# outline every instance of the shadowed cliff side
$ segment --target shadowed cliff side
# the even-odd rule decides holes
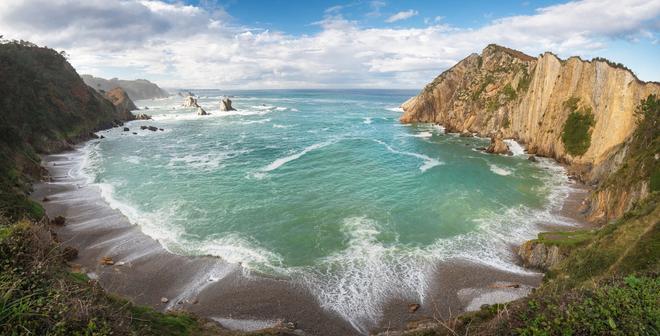
[[[37,153],[51,153],[63,150],[80,141],[95,137],[94,132],[133,118],[129,111],[118,112],[113,104],[83,82],[74,69],[67,61],[64,56],[51,49],[38,47],[28,42],[13,42],[0,44],[0,136],[0,209],[14,219],[24,211],[36,218],[43,214],[39,206],[28,201],[24,194],[30,189],[30,182],[41,177],[40,159]]]
[[[596,186],[608,178],[610,173],[618,170],[624,158],[627,146],[637,126],[639,118],[635,111],[641,100],[652,94],[660,95],[660,83],[642,82],[627,68],[602,59],[585,61],[575,56],[563,61],[549,51],[535,58],[501,46],[488,45],[480,55],[472,54],[439,76],[417,95],[404,103],[401,122],[433,122],[442,124],[450,132],[470,132],[489,137],[501,132],[504,138],[513,138],[525,144],[530,154],[552,157],[569,165],[569,170],[584,182]],[[624,205],[607,210],[604,203],[594,198],[591,208],[591,220],[602,220],[619,217],[637,201],[645,197],[649,192],[648,184],[623,186],[627,191],[608,196],[610,202]]]

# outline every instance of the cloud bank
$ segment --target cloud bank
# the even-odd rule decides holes
[[[71,62],[79,72],[104,76],[139,77],[154,79],[166,87],[212,88],[419,87],[472,52],[478,52],[489,43],[498,43],[535,55],[548,49],[560,55],[595,55],[613,40],[631,40],[641,38],[657,41],[660,28],[660,1],[634,0],[590,0],[571,2],[539,9],[533,14],[500,18],[478,28],[464,29],[433,21],[421,28],[368,28],[342,17],[340,7],[326,11],[318,33],[307,35],[295,35],[238,25],[223,8],[210,8],[161,1],[131,0],[108,1],[102,0],[28,0],[0,2],[0,32],[6,38],[23,39],[69,52]],[[416,12],[412,10],[395,14],[386,20],[393,22],[414,16]]]

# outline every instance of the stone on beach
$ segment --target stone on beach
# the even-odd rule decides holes
[[[100,264],[102,265],[106,265],[111,266],[109,265],[114,265],[114,262],[111,257],[107,256],[105,256],[101,258]]]
[[[414,303],[408,305],[408,309],[409,313],[414,313],[421,307],[420,304]]]
[[[66,220],[65,217],[61,216],[56,216],[52,221],[51,219],[51,224],[59,226],[61,226],[65,225]]]
[[[168,298],[164,297],[162,297],[160,301],[162,302],[160,303],[166,303],[170,300]]]
[[[78,256],[78,251],[76,248],[69,246],[65,246],[62,252],[62,255],[65,261],[71,261],[77,258]]]

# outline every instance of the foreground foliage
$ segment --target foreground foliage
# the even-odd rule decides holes
[[[0,334],[5,335],[207,335],[228,334],[211,324],[205,324],[197,318],[182,312],[169,314],[163,314],[146,307],[137,306],[125,300],[107,295],[97,283],[88,279],[86,275],[81,273],[70,273],[64,262],[64,248],[53,241],[50,231],[43,223],[38,224],[28,220],[22,220],[12,224],[3,217],[0,233]]]

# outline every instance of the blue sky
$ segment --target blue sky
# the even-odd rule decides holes
[[[104,77],[148,78],[170,88],[419,88],[469,54],[481,51],[488,43],[497,43],[534,55],[550,50],[564,58],[574,55],[587,59],[600,56],[625,64],[644,80],[660,81],[660,67],[656,65],[660,55],[660,0],[496,1],[389,1],[385,0],[339,1],[143,0],[23,0],[0,2],[0,32],[6,38],[23,39],[68,52],[71,62],[78,71]]]
[[[321,27],[312,23],[323,19],[328,9],[336,8],[346,19],[359,21],[362,26],[381,28],[393,26],[402,27],[421,27],[426,26],[429,20],[433,20],[437,17],[442,17],[442,21],[457,27],[468,28],[483,25],[496,18],[507,16],[525,14],[532,14],[536,8],[558,3],[558,1],[424,1],[418,0],[414,1],[280,1],[229,1],[216,3],[228,11],[240,23],[252,26],[284,31],[293,34],[312,34],[320,31]],[[419,13],[408,19],[397,22],[393,25],[383,20],[389,16],[411,9]],[[202,1],[188,1],[196,5],[204,5],[209,3]]]

